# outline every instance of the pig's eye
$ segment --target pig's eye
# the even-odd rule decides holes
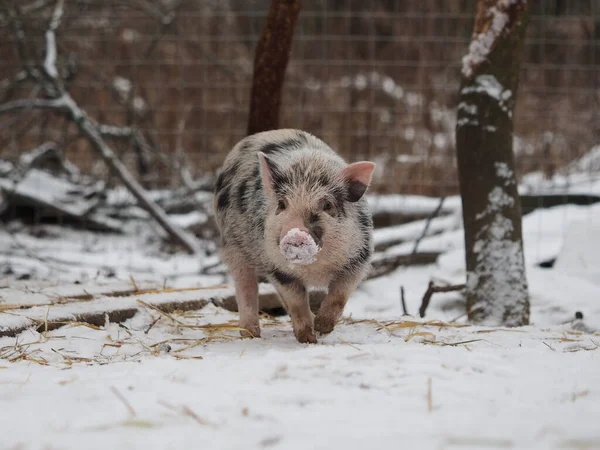
[[[331,202],[327,201],[323,204],[323,211],[331,211],[332,207],[332,206]]]
[[[284,201],[283,200],[279,200],[278,203],[278,210],[281,211],[286,209],[286,205]]]

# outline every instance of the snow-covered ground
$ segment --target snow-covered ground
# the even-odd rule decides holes
[[[429,280],[464,282],[463,246],[458,201],[448,199],[452,214],[435,220],[419,249],[444,252],[436,265],[403,268],[363,284],[349,302],[342,322],[316,345],[297,344],[287,317],[262,319],[263,339],[241,340],[235,328],[238,315],[210,305],[198,311],[165,315],[147,307],[122,324],[108,323],[100,327],[75,324],[44,333],[29,330],[15,337],[0,338],[0,449],[266,448],[295,449],[394,447],[425,449],[553,448],[600,449],[600,271],[600,206],[565,206],[536,211],[524,218],[525,251],[532,306],[532,326],[516,329],[497,329],[466,326],[462,301],[458,293],[434,294],[425,320],[415,318]],[[24,296],[42,295],[48,280],[113,283],[149,282],[170,287],[210,286],[223,282],[222,276],[197,276],[199,268],[216,263],[215,255],[200,260],[184,255],[167,256],[159,250],[147,223],[134,226],[123,235],[100,234],[50,226],[23,228],[14,225],[0,232],[0,265],[5,272],[0,289],[0,304],[15,301],[15,289],[21,289]],[[378,232],[381,242],[404,241],[385,250],[387,254],[410,253],[420,232],[413,223]],[[400,286],[404,289],[410,317],[401,315]],[[537,264],[557,258],[553,268],[542,268]],[[576,311],[584,314],[584,321],[572,321]],[[28,273],[33,279],[16,281]]]
[[[32,359],[3,365],[0,381],[2,448],[36,449],[49,448],[73,449],[192,448],[228,449],[245,448],[318,449],[379,448],[399,445],[406,448],[540,448],[600,448],[600,438],[597,419],[600,414],[600,376],[597,345],[599,337],[575,334],[565,326],[545,331],[532,327],[516,330],[445,327],[346,321],[316,346],[299,345],[290,333],[288,320],[263,320],[264,339],[249,341],[217,335],[210,340],[203,330],[178,326],[165,319],[145,335],[143,331],[153,319],[149,314],[142,314],[121,326],[113,325],[97,330],[79,326],[50,332],[47,337],[29,332],[20,337],[20,345],[35,342],[26,349]],[[222,323],[236,320],[234,315],[211,307],[190,317],[176,317],[187,324]],[[172,348],[168,354],[157,344],[166,341]],[[14,346],[14,339],[1,344]],[[48,361],[44,366],[33,359]]]
[[[572,162],[558,171],[549,180],[540,172],[533,172],[525,175],[521,183],[520,188],[521,193],[533,193],[556,194],[563,195],[567,194],[600,195],[600,145],[596,145],[580,158]]]

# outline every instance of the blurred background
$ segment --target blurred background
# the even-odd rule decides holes
[[[181,263],[190,274],[216,267],[216,231],[210,217],[211,185],[216,171],[234,144],[246,135],[255,46],[270,6],[269,0],[66,0],[56,34],[57,70],[72,98],[100,128],[107,143],[173,223],[199,237],[206,259],[165,262],[161,252],[179,251],[124,188],[68,116],[44,109],[24,109],[0,116],[0,214],[7,225],[2,243],[2,271],[20,276],[60,276],[77,264],[84,273],[160,273],[166,277],[181,274]],[[413,254],[423,237],[461,228],[454,134],[461,61],[468,50],[477,2],[466,0],[303,0],[285,79],[279,126],[305,129],[323,139],[350,161],[369,159],[378,163],[370,198],[378,227],[409,224],[413,230],[380,234],[378,251],[417,240]],[[525,214],[543,206],[571,203],[587,205],[600,201],[600,0],[539,0],[532,3],[516,111],[514,147]],[[0,13],[0,104],[42,96],[40,82],[24,75],[27,64],[41,65],[46,57],[46,33],[57,2],[48,0],[3,1]],[[528,239],[537,242],[535,263],[552,264],[573,213],[564,209],[561,222],[536,219]],[[552,251],[544,251],[544,222],[557,237]],[[457,219],[444,227],[415,221],[453,215]],[[53,154],[61,165],[60,175],[47,176]],[[85,224],[83,228],[41,228],[41,224]],[[421,262],[431,263],[445,248],[429,247],[436,251]],[[33,163],[44,158],[43,174],[34,172]],[[577,214],[592,217],[591,208]],[[159,260],[149,263],[150,254]]]
[[[298,20],[284,90],[280,126],[304,129],[322,138],[349,160],[372,159],[380,164],[373,190],[438,196],[458,193],[454,156],[455,113],[461,60],[467,49],[472,30],[476,2],[461,0],[305,0]],[[138,150],[122,139],[112,143],[122,159],[147,188],[174,187],[181,183],[180,167],[189,168],[193,177],[214,173],[229,150],[245,134],[255,45],[269,7],[269,0],[217,0],[151,1],[66,1],[63,21],[58,32],[58,49],[71,95],[94,119],[106,124],[135,126],[145,133],[149,146]],[[515,122],[515,149],[521,176],[537,170],[547,179],[600,143],[600,2],[596,0],[541,0],[533,2]],[[14,120],[0,117],[0,151],[3,157],[15,157],[51,139],[63,149],[68,159],[84,172],[101,175],[105,169],[73,127],[43,111],[33,111]],[[43,41],[49,14],[44,1],[31,1],[23,12],[25,32],[43,59]],[[21,67],[14,49],[13,29],[0,27],[0,80],[10,80]],[[25,83],[0,90],[0,100],[29,95],[31,87]]]

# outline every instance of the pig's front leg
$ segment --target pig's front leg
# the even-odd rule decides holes
[[[316,332],[320,334],[328,334],[332,332],[336,323],[342,315],[345,306],[350,296],[355,290],[361,280],[361,276],[347,276],[331,283],[328,294],[322,302],[314,320],[314,327]]]
[[[276,288],[284,306],[290,316],[295,336],[300,343],[316,343],[317,341],[314,331],[313,324],[313,312],[310,310],[308,294],[305,287],[298,281],[289,277],[279,275],[271,282]]]
[[[234,279],[235,287],[235,295],[239,313],[239,327],[245,329],[240,331],[241,337],[260,337],[259,312],[258,283],[255,269],[247,265],[240,264],[231,271]]]

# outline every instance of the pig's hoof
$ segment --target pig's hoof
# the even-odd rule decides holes
[[[260,327],[258,324],[250,325],[246,325],[240,324],[240,328],[244,328],[240,331],[240,335],[244,338],[259,338],[261,335]]]
[[[295,333],[298,342],[303,343],[317,344],[317,339],[312,329],[308,328],[305,328]]]
[[[330,318],[317,315],[314,320],[315,331],[323,335],[331,333],[333,330],[335,325],[335,321]]]

